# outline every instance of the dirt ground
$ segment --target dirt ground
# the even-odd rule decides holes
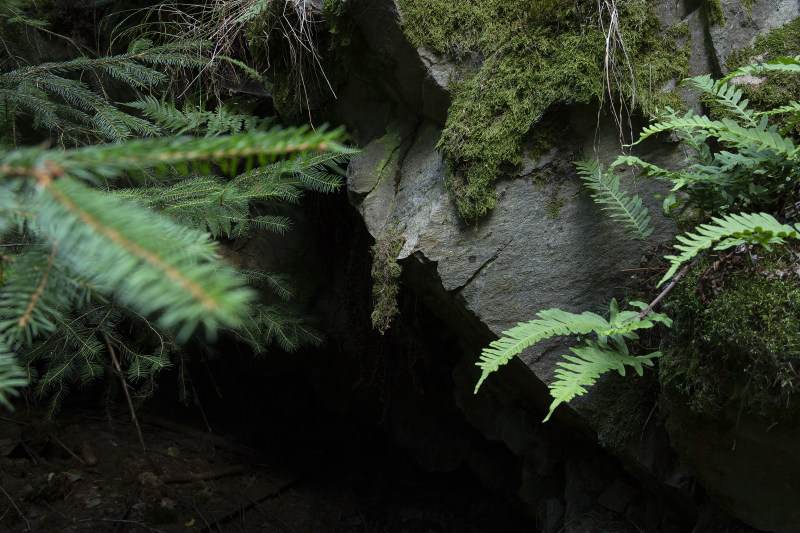
[[[148,454],[144,452],[124,406],[119,406],[110,420],[103,409],[65,409],[51,426],[41,422],[41,413],[22,410],[0,413],[0,532],[43,531],[184,532],[197,531],[228,532],[508,532],[537,530],[532,522],[475,482],[467,473],[434,474],[425,472],[384,440],[379,432],[365,433],[360,444],[329,449],[321,442],[304,450],[267,451],[244,445],[233,436],[210,432],[201,424],[182,422],[143,409],[138,416]]]

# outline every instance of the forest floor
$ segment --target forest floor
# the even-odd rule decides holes
[[[241,444],[236,438],[210,431],[202,423],[192,424],[142,410],[138,416],[147,451],[145,455],[125,406],[119,406],[110,418],[103,409],[64,409],[54,424],[44,424],[38,411],[3,412],[0,417],[0,532],[45,531],[180,532],[201,531],[226,532],[445,532],[458,533],[534,531],[536,525],[502,500],[487,492],[464,472],[437,474],[424,472],[399,451],[386,444],[377,431],[359,446],[327,449],[324,442],[305,450],[265,451]]]

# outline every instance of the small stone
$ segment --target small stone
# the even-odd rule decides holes
[[[86,501],[86,507],[89,508],[93,508],[98,506],[102,504],[102,500],[99,498],[93,498]]]
[[[97,456],[94,453],[90,443],[87,441],[83,441],[81,448],[81,456],[87,466],[95,466],[98,462]]]
[[[159,486],[160,482],[158,478],[153,472],[146,471],[139,474],[138,479],[139,483],[146,487],[150,487],[154,488]]]

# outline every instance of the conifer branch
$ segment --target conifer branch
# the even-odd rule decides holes
[[[80,208],[65,194],[52,185],[52,181],[40,181],[39,183],[59,202],[68,210],[98,234],[106,237],[111,241],[148,264],[161,271],[166,277],[179,285],[200,302],[205,310],[212,313],[218,308],[219,303],[208,294],[204,290],[199,284],[188,278],[178,269],[163,259],[159,254],[136,243],[125,237],[117,230],[107,226],[86,211]]]
[[[51,272],[55,259],[58,242],[53,242],[48,261],[38,286],[32,296],[29,304],[23,316],[19,320],[17,324],[19,328],[25,328],[35,307],[41,296]]]

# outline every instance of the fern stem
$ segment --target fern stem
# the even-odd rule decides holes
[[[696,260],[685,266],[675,275],[671,281],[659,295],[646,307],[637,315],[636,319],[639,320],[643,319],[674,287],[679,282],[681,278],[685,276],[696,261]]]

